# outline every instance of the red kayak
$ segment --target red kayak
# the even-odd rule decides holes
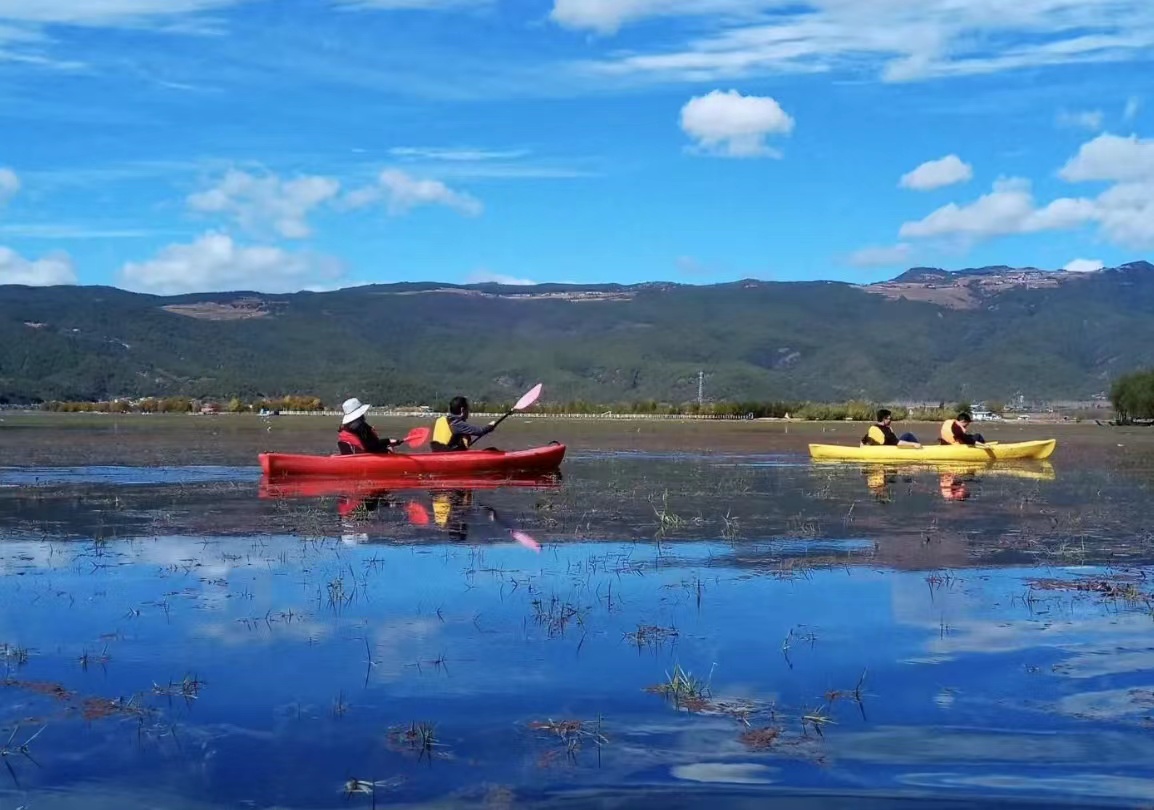
[[[267,478],[302,476],[333,478],[372,478],[408,476],[459,476],[513,473],[548,473],[558,469],[566,452],[566,445],[554,442],[546,446],[510,452],[493,449],[484,449],[453,452],[410,454],[394,453],[383,454],[316,455],[265,453],[259,455],[262,471]]]

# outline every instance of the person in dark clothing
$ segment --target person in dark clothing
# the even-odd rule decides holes
[[[338,435],[338,449],[342,455],[365,453],[391,453],[393,447],[400,444],[402,440],[389,438],[381,439],[375,430],[364,418],[371,406],[360,402],[356,397],[345,401],[342,406],[343,416]]]
[[[943,422],[940,433],[939,444],[944,445],[967,445],[972,446],[985,443],[984,437],[980,434],[968,434],[968,429],[973,420],[971,414],[967,412],[960,412],[956,419],[950,419]]]
[[[921,447],[916,436],[908,432],[899,437],[892,428],[892,412],[887,409],[880,409],[877,413],[877,420],[875,424],[870,426],[867,432],[862,438],[860,442],[862,446],[878,446],[883,445],[892,446]]]
[[[465,397],[457,396],[450,401],[449,414],[441,417],[436,421],[430,443],[430,447],[433,452],[462,451],[467,449],[480,438],[490,433],[496,426],[496,422],[491,422],[484,426],[476,426],[468,423],[469,411],[469,403]]]

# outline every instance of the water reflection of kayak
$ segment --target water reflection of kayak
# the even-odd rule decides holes
[[[1000,477],[1015,478],[1026,480],[1053,481],[1057,477],[1053,465],[1047,461],[1033,463],[1005,464],[986,463],[986,464],[950,462],[909,464],[899,464],[890,462],[862,463],[857,464],[863,473],[877,472],[905,476],[912,476],[920,473],[937,475],[950,474],[957,476]],[[829,459],[814,460],[814,467],[836,466],[843,468],[847,466],[846,462]]]
[[[304,498],[314,498],[335,496],[366,497],[381,493],[400,491],[491,490],[507,488],[556,489],[560,487],[561,475],[556,473],[551,475],[507,477],[494,476],[446,477],[425,478],[404,476],[390,477],[380,476],[361,479],[339,478],[312,478],[274,482],[263,478],[259,486],[259,497],[263,499]]]

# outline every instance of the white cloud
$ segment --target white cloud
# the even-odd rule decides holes
[[[477,179],[573,179],[593,176],[594,172],[583,169],[546,164],[535,160],[525,160],[533,154],[528,149],[488,149],[466,146],[450,147],[402,146],[389,149],[389,154],[407,167],[411,174],[432,174],[443,182]]]
[[[1068,161],[1058,173],[1061,178],[1070,182],[1106,181],[1114,183],[1089,203],[1093,209],[1092,218],[1098,222],[1102,234],[1112,242],[1134,248],[1154,247],[1154,139],[1142,139],[1134,135],[1126,137],[1105,133],[1081,146],[1077,154]]]
[[[64,71],[82,70],[88,67],[85,63],[69,59],[57,59],[48,52],[57,41],[48,33],[51,26],[128,29],[147,29],[175,34],[196,35],[221,33],[221,28],[216,20],[207,15],[211,12],[220,11],[250,0],[0,0],[0,63],[11,62],[41,69]]]
[[[860,249],[852,254],[849,259],[851,264],[858,267],[890,267],[907,263],[910,259],[912,252],[911,245],[904,243],[900,243],[893,246],[871,246]]]
[[[35,260],[25,259],[14,251],[0,245],[0,286],[8,285],[45,286],[77,284],[77,278],[70,258],[63,254],[54,254]]]
[[[901,177],[899,184],[902,187],[922,191],[930,190],[968,181],[973,177],[972,166],[964,162],[954,153],[942,158],[925,162]]]
[[[29,23],[92,26],[139,26],[159,18],[169,18],[221,9],[238,4],[242,0],[0,0],[0,20]]]
[[[4,167],[0,167],[0,207],[14,197],[19,191],[21,187],[21,183],[17,174],[12,170]]]
[[[1079,273],[1093,272],[1103,268],[1105,263],[1100,260],[1095,260],[1078,258],[1071,261],[1065,265],[1062,269],[1068,272]]]
[[[1129,247],[1141,249],[1154,247],[1154,179],[1143,182],[1121,183],[1109,188],[1094,201],[1094,215],[1104,236],[1113,242]]]
[[[1077,154],[1067,162],[1059,172],[1061,178],[1070,182],[1154,180],[1154,139],[1140,139],[1135,135],[1123,137],[1105,133],[1081,146]]]
[[[11,237],[52,240],[131,239],[149,237],[165,232],[144,228],[117,227],[94,225],[71,224],[60,222],[53,223],[10,223],[0,224],[0,233]]]
[[[1136,118],[1141,106],[1141,100],[1136,96],[1128,99],[1123,112],[1123,119],[1128,122],[1132,121]]]
[[[491,4],[494,0],[332,0],[337,5],[358,9],[434,11],[444,11],[487,6]]]
[[[313,254],[291,253],[275,247],[258,246],[248,247],[239,245],[224,233],[208,232],[191,244],[173,244],[162,249],[154,258],[144,262],[126,264],[120,272],[120,283],[127,289],[164,295],[183,293],[242,289],[274,293],[323,288],[342,275],[343,269],[335,259]]]
[[[514,277],[497,273],[493,273],[486,270],[479,270],[470,274],[467,279],[467,283],[472,284],[492,283],[496,284],[514,286],[532,286],[537,284],[538,282],[532,280]]]
[[[404,159],[418,159],[438,161],[461,162],[473,162],[499,160],[511,160],[527,156],[530,153],[526,150],[490,150],[467,147],[446,148],[442,147],[395,147],[388,150],[392,156]]]
[[[286,180],[272,174],[258,176],[242,171],[230,170],[217,185],[210,189],[190,195],[187,201],[190,208],[203,213],[218,213],[230,216],[244,229],[259,236],[271,232],[285,238],[300,239],[312,235],[306,218],[317,207],[336,198],[340,188],[339,182],[331,178],[316,176],[302,176]]]
[[[794,3],[772,0],[555,0],[552,20],[568,27],[611,33],[623,25],[656,16],[699,16],[699,23],[679,29],[699,32],[687,41],[675,42],[663,49],[634,47],[582,66],[596,74],[655,80],[708,81],[789,72],[844,69],[877,72],[884,81],[908,81],[935,77],[984,74],[1042,66],[1143,60],[1154,43],[1154,6],[1145,0],[1018,0],[1013,3],[955,0],[804,0]]]
[[[775,99],[769,97],[745,96],[735,90],[723,91],[715,90],[705,95],[693,97],[681,108],[680,128],[697,142],[698,148],[708,153],[732,158],[765,157],[777,157],[780,153],[766,145],[766,137],[776,134],[788,135],[794,128],[794,119],[783,110]]]
[[[1135,136],[1123,137],[1105,133],[1083,144],[1078,151],[1057,173],[1060,178],[1069,182],[1106,182],[1112,184],[1095,197],[1060,197],[1041,207],[1036,202],[1028,180],[1016,178],[998,180],[991,192],[968,204],[951,203],[941,207],[922,219],[904,223],[898,231],[902,238],[960,237],[968,243],[1000,236],[1072,229],[1095,223],[1102,237],[1115,244],[1138,249],[1154,247],[1154,139],[1142,139]]]
[[[1021,178],[998,179],[992,191],[970,204],[963,206],[951,203],[936,210],[923,219],[904,223],[898,231],[902,238],[921,238],[951,236],[961,236],[971,239],[984,239],[997,236],[1073,228],[1094,218],[1094,207],[1091,201],[1065,198],[1056,200],[1043,208],[1037,208],[1029,181]]]
[[[1063,110],[1058,113],[1057,122],[1059,126],[1086,129],[1092,131],[1097,131],[1102,129],[1105,114],[1100,110],[1072,111]]]
[[[756,6],[768,6],[773,4],[746,0],[554,0],[554,5],[549,17],[556,23],[569,28],[590,30],[604,34],[614,34],[625,24],[649,17],[664,16],[686,16],[731,13],[754,13],[759,10]]]
[[[421,179],[401,170],[388,169],[381,172],[376,185],[355,190],[345,196],[344,205],[353,208],[360,208],[385,198],[389,214],[401,215],[416,207],[427,205],[439,205],[451,208],[467,216],[477,216],[483,212],[483,206],[481,202],[467,193],[455,191],[441,181],[432,179]]]

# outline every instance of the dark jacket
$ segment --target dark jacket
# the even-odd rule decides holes
[[[346,425],[342,425],[338,434],[338,449],[342,455],[361,453],[387,453],[392,452],[391,447],[394,440],[387,438],[381,439],[373,428],[362,418]]]

